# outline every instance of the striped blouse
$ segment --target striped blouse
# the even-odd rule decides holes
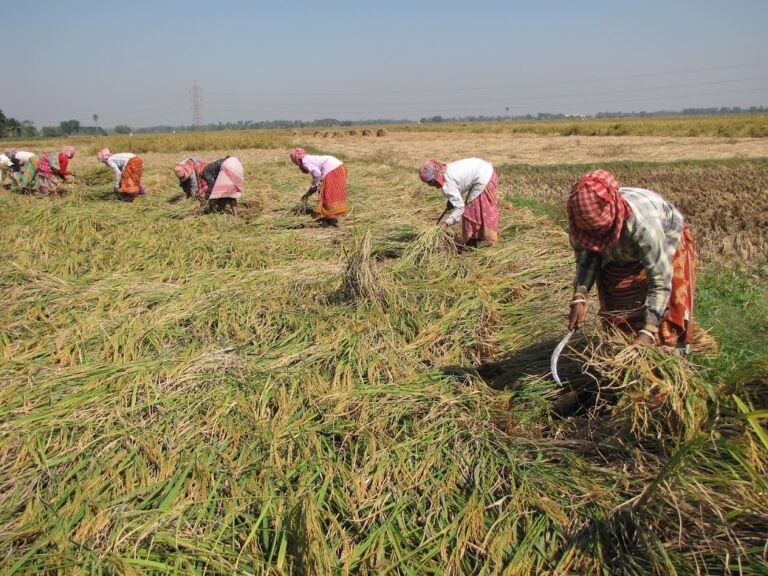
[[[666,313],[671,291],[673,271],[673,259],[681,238],[684,221],[681,212],[655,192],[639,188],[623,187],[619,191],[632,209],[632,213],[624,223],[618,243],[613,247],[599,253],[574,245],[576,260],[576,271],[574,279],[574,290],[587,294],[595,282],[597,268],[611,264],[626,265],[642,263],[648,277],[648,289],[645,305],[645,323],[657,326]]]

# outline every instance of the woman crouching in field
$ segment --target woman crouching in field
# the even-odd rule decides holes
[[[464,244],[475,247],[479,242],[484,241],[494,244],[498,242],[499,206],[498,208],[497,176],[491,164],[479,158],[469,158],[445,164],[433,159],[422,165],[419,175],[421,180],[432,187],[441,189],[443,196],[447,198],[446,212],[453,207],[452,213],[441,224],[450,227],[461,219]]]
[[[24,194],[33,193],[38,190],[39,182],[39,159],[34,153],[26,151],[18,151],[12,148],[4,150],[5,155],[11,162],[10,167],[12,183]]]
[[[41,158],[38,166],[39,172],[39,189],[42,194],[51,194],[60,193],[59,185],[61,180],[65,180],[67,176],[75,176],[68,169],[69,160],[75,156],[75,148],[71,146],[64,146],[59,154],[54,153],[45,155]]]
[[[143,170],[143,164],[141,159],[134,154],[129,152],[123,153],[111,154],[109,150],[105,148],[98,152],[97,156],[98,160],[111,168],[115,173],[115,184],[113,189],[119,199],[132,202],[137,195],[145,195],[145,190],[141,183],[141,178]]]
[[[635,335],[635,343],[652,344],[684,348],[691,342],[690,326],[696,282],[697,251],[688,227],[679,211],[655,192],[639,188],[620,187],[613,174],[604,170],[595,170],[587,174],[573,186],[568,199],[569,236],[575,251],[576,269],[568,328],[576,329],[584,323],[587,313],[587,293],[596,282],[600,303],[599,314],[606,322]]]
[[[205,203],[207,184],[202,178],[202,171],[208,164],[198,157],[188,157],[183,160],[174,167],[174,171],[179,180],[179,185],[182,189],[187,199],[194,198],[198,200],[201,204]]]
[[[0,184],[5,185],[5,179],[7,175],[11,173],[12,162],[9,157],[5,154],[0,154]]]
[[[242,193],[244,182],[244,171],[240,160],[233,156],[228,156],[205,166],[201,172],[201,178],[206,184],[205,198],[213,210],[221,212],[228,205],[233,216],[237,216],[237,200]]]
[[[301,172],[312,175],[312,183],[308,190],[300,199],[305,203],[314,192],[319,192],[318,202],[314,209],[322,226],[331,226],[338,227],[338,217],[348,211],[346,190],[347,170],[341,161],[332,156],[321,156],[309,155],[301,148],[296,147],[290,154],[291,161],[300,168]]]

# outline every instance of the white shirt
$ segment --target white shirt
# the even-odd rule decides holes
[[[21,165],[29,161],[29,159],[35,156],[35,154],[31,152],[23,151],[17,151],[15,155],[17,162]]]
[[[465,204],[462,194],[467,194],[467,203],[473,202],[483,191],[492,178],[494,170],[491,164],[479,158],[468,158],[447,164],[444,178],[445,182],[441,189],[443,194],[455,209],[445,221],[447,225],[451,226],[460,220],[465,210]]]
[[[129,160],[136,155],[132,153],[118,153],[110,156],[107,161],[107,165],[112,168],[116,175],[115,183],[114,187],[119,187],[121,178],[121,172]]]
[[[333,156],[327,156],[305,155],[300,162],[312,177],[312,186],[316,187],[327,174],[342,165],[342,162]]]

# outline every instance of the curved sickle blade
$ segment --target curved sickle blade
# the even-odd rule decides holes
[[[574,335],[575,330],[570,330],[555,348],[551,357],[550,367],[552,375],[554,379],[558,386],[562,386],[562,383],[559,377],[557,370],[557,363],[560,355],[570,339]]]

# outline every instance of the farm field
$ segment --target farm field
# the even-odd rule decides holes
[[[78,139],[73,169],[78,175],[63,198],[38,199],[0,190],[0,238],[6,250],[0,270],[0,573],[86,574],[768,574],[768,303],[768,147],[761,118],[736,134],[689,136],[694,128],[616,136],[498,131],[477,134],[472,127],[388,128],[381,138],[335,130]],[[565,196],[576,177],[597,165],[612,169],[623,184],[653,188],[671,199],[688,217],[701,250],[700,316],[702,352],[685,359],[653,349],[634,349],[592,324],[574,339],[562,366],[567,385],[559,389],[549,375],[549,354],[565,332],[573,262],[563,218]],[[500,246],[462,252],[433,226],[445,200],[418,180],[418,166],[431,156],[446,161],[477,155],[497,166],[502,199]],[[211,161],[231,151],[244,162],[246,185],[238,218],[201,212],[181,195],[171,166],[193,152]],[[338,230],[315,227],[298,200],[310,182],[287,158],[292,145],[340,157],[349,166],[349,213]],[[148,196],[129,204],[113,199],[111,173],[94,159],[102,145],[142,153]],[[57,142],[20,142],[32,150],[54,148]]]

